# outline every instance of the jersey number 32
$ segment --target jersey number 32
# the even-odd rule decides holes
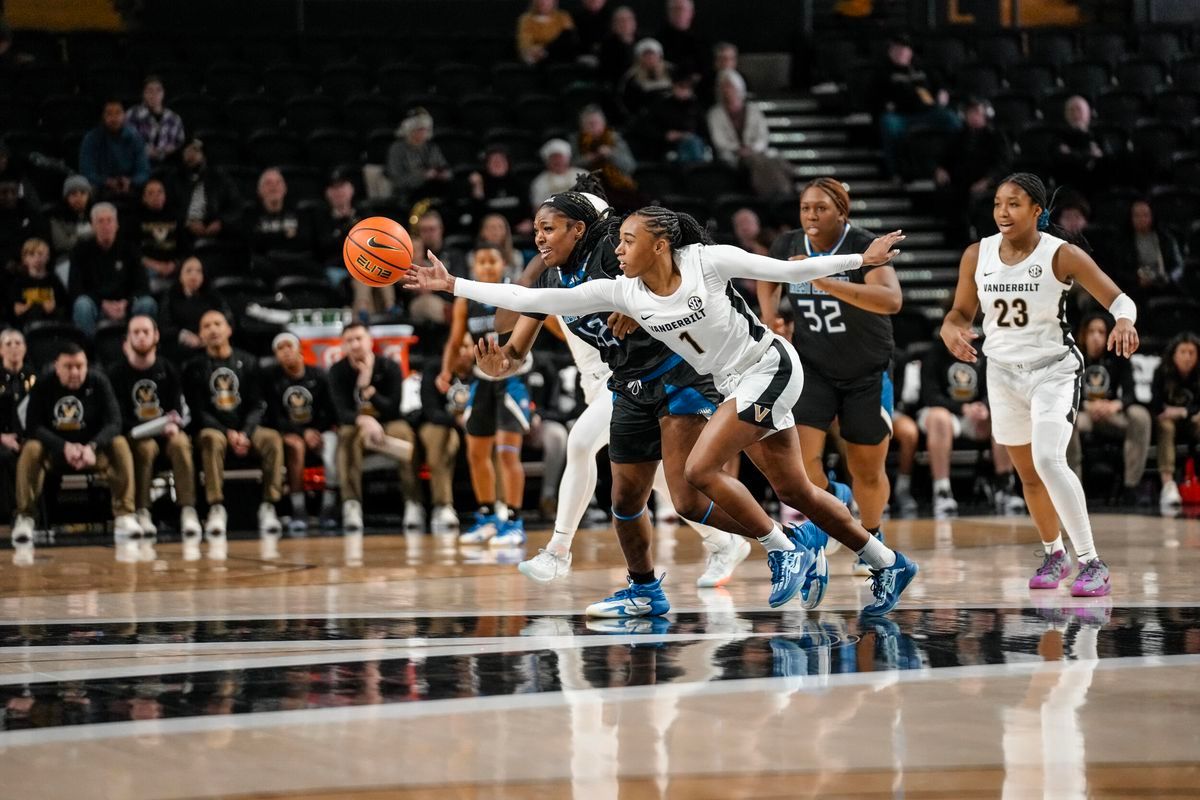
[[[845,324],[841,317],[840,303],[835,300],[820,300],[818,312],[818,302],[813,300],[798,300],[795,304],[800,312],[809,322],[809,329],[814,332],[840,333],[846,330]]]

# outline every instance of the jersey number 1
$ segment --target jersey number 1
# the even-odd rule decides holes
[[[686,332],[680,333],[680,338],[692,346],[698,354],[702,354],[705,352],[693,338]]]
[[[1028,323],[1027,304],[1022,298],[1014,298],[1011,304],[1012,318],[1011,323],[1008,319],[1010,308],[1009,304],[1003,299],[997,298],[994,303],[994,307],[998,310],[997,326],[1002,327],[1025,327]]]

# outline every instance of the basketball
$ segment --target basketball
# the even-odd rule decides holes
[[[387,217],[371,217],[357,223],[346,236],[343,247],[343,254],[345,266],[354,278],[364,284],[377,287],[391,285],[402,279],[405,272],[412,264],[413,248],[410,236],[402,225]]]

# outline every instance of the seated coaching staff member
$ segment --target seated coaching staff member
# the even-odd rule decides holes
[[[16,492],[17,514],[13,530],[14,546],[32,548],[33,518],[47,472],[53,467],[81,470],[95,468],[105,474],[111,490],[115,537],[140,537],[141,529],[134,514],[133,460],[126,440],[121,435],[121,416],[110,382],[101,372],[89,370],[87,356],[78,344],[71,342],[64,345],[54,363],[53,371],[47,372],[31,390],[27,412],[27,439],[18,461]]]
[[[312,451],[322,456],[325,468],[326,488],[322,509],[322,519],[332,518],[336,491],[336,435],[334,431],[334,410],[327,377],[323,370],[306,366],[301,354],[299,340],[294,334],[284,332],[275,337],[271,345],[277,361],[263,372],[267,395],[266,423],[282,435],[292,515],[288,530],[299,533],[306,530],[308,521],[304,485],[304,470],[307,451]]]
[[[334,364],[329,374],[339,433],[337,469],[343,492],[343,527],[348,533],[361,532],[363,525],[361,501],[362,493],[363,450],[366,444],[380,442],[387,435],[413,444],[415,438],[411,426],[401,418],[400,407],[403,379],[400,367],[388,357],[376,357],[373,351],[373,340],[366,325],[357,322],[347,325],[342,332],[343,359]],[[424,526],[423,509],[419,502],[414,463],[410,460],[399,463],[399,478],[406,501],[405,528]]]
[[[206,498],[210,508],[205,524],[205,533],[212,543],[214,536],[222,541],[228,525],[223,490],[225,458],[228,449],[241,458],[255,451],[261,459],[263,496],[258,512],[259,534],[277,536],[282,530],[274,507],[282,495],[283,447],[278,432],[260,425],[265,410],[261,395],[260,377],[255,357],[231,347],[232,330],[224,314],[216,310],[207,312],[201,317],[199,334],[204,344],[204,352],[190,361],[186,370],[184,384],[187,401],[193,415],[193,426],[197,430],[201,463],[205,478]]]
[[[129,321],[124,350],[127,360],[112,368],[109,375],[122,416],[122,430],[130,445],[134,464],[136,514],[144,536],[155,536],[157,532],[150,513],[150,491],[155,472],[155,463],[160,450],[165,450],[172,467],[177,501],[180,508],[180,526],[186,547],[197,547],[201,529],[195,506],[195,481],[191,440],[179,427],[183,411],[181,381],[177,370],[168,360],[158,358],[159,331],[156,322],[148,315],[136,315]],[[157,435],[136,438],[131,434],[137,426],[173,415]]]

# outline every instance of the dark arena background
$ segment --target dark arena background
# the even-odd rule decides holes
[[[0,798],[513,798],[1200,798],[1200,114],[1200,2],[1169,0],[0,0]],[[521,375],[492,382],[463,340],[510,342],[498,310],[443,293],[359,283],[343,263],[347,232],[372,216],[397,236],[353,247],[426,268],[435,256],[455,278],[515,282],[531,264],[565,287],[623,256],[601,251],[558,264],[553,237],[576,230],[560,199],[589,172],[619,217],[651,204],[692,215],[716,242],[777,259],[863,251],[877,233],[905,232],[890,265],[807,282],[732,280],[729,294],[796,346],[806,381],[795,410],[805,462],[772,465],[832,491],[879,540],[855,554],[784,503],[747,456],[725,464],[784,532],[694,530],[671,503],[705,449],[662,448],[670,493],[648,490],[651,468],[609,461],[624,402],[659,390],[608,376],[573,318],[548,317]],[[1006,249],[1019,225],[1068,240],[1097,271],[1064,285],[1056,310],[1036,320],[1022,298],[982,307],[975,327],[997,325],[987,367],[947,349],[957,285],[975,302],[974,242],[997,242],[1003,267],[1036,257]],[[1079,369],[1058,449],[1039,454],[1036,398],[1032,445],[996,444],[998,381],[1034,380],[1048,368],[1009,344],[1010,377],[1001,344],[1041,326]],[[1136,306],[1137,351],[1127,359],[1107,348],[1132,319],[1092,291],[1111,282]],[[1030,291],[1063,274],[1047,259],[1012,274],[1013,292]],[[1081,487],[1091,530],[1063,504],[1063,482]],[[886,565],[894,547],[921,570],[906,587]],[[806,576],[802,595],[776,608],[768,600],[787,582]],[[1045,201],[1010,181],[1013,172],[1039,176]],[[627,472],[650,500],[635,514]],[[601,315],[591,342],[616,342]],[[653,450],[654,425],[636,443]]]

